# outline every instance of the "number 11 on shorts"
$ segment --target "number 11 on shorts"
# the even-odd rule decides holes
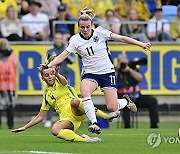
[[[111,85],[115,85],[116,83],[116,79],[115,75],[111,75],[109,76],[111,81]]]

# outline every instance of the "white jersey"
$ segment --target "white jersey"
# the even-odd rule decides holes
[[[112,32],[99,26],[94,30],[93,31],[91,37],[88,39],[85,38],[79,33],[71,37],[68,47],[66,49],[69,53],[73,52],[76,53],[81,56],[83,65],[82,73],[84,74],[88,73],[97,74],[104,74],[114,72],[114,66],[110,58],[110,52],[107,45],[107,40],[110,39],[111,35]]]

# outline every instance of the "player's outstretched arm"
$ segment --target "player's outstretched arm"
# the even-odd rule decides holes
[[[38,66],[39,70],[43,67],[47,68],[50,67],[54,66],[62,62],[67,58],[70,53],[67,51],[65,50],[60,54],[52,61],[47,65],[48,64],[40,64],[40,66],[39,68]]]
[[[55,74],[58,79],[62,85],[66,86],[68,83],[67,79],[63,76],[60,74],[59,75],[60,66],[56,66],[58,67],[55,67],[56,74]]]
[[[48,111],[40,110],[39,114],[35,117],[28,123],[24,126],[10,131],[16,133],[24,131],[29,128],[39,123],[44,119],[47,112]]]
[[[151,45],[151,43],[149,42],[144,43],[140,41],[138,41],[132,38],[126,36],[120,35],[113,33],[112,32],[111,37],[114,41],[115,40],[122,42],[131,44],[136,45],[141,47],[146,51],[150,51]]]

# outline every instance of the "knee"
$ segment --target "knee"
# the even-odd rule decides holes
[[[59,133],[61,129],[57,129],[56,125],[53,125],[51,129],[51,133],[55,136],[57,136]]]
[[[72,99],[71,103],[71,107],[78,108],[80,103],[80,100],[75,98],[76,99]]]
[[[108,103],[107,105],[107,109],[112,112],[116,111],[118,109],[118,105],[116,104]]]
[[[87,90],[83,89],[81,89],[81,93],[82,97],[86,97],[90,95],[89,94]]]
[[[88,88],[81,88],[80,90],[82,98],[83,97],[90,97],[91,95],[91,90]]]

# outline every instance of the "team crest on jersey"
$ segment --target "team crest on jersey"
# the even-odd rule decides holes
[[[94,42],[98,42],[99,41],[99,37],[97,36],[96,35],[93,39]]]

